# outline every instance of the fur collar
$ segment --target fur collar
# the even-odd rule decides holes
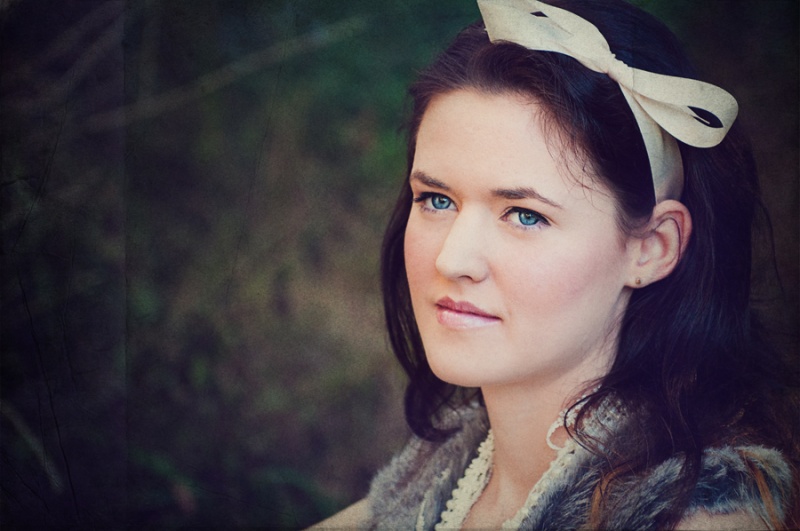
[[[456,484],[475,455],[488,430],[488,422],[484,408],[463,408],[446,415],[444,427],[461,426],[460,430],[442,443],[433,443],[414,437],[373,480],[369,495],[373,529],[432,529],[437,522]],[[742,510],[768,521],[767,510],[756,486],[755,474],[760,473],[765,479],[773,497],[779,518],[783,518],[791,486],[791,473],[787,462],[778,451],[758,446],[710,448],[704,452],[699,481],[692,496],[687,517],[700,509],[716,515]],[[578,529],[586,526],[593,491],[600,478],[600,463],[602,459],[579,447],[576,451],[575,467],[548,485],[539,502],[521,525],[521,529]],[[615,507],[610,527],[621,529],[653,529],[659,515],[670,508],[670,488],[681,475],[680,460],[676,457],[667,460],[655,467],[644,477],[632,478],[616,489],[609,501]]]

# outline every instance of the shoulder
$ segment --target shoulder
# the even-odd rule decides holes
[[[704,452],[698,482],[692,495],[686,521],[698,529],[717,529],[714,522],[730,527],[746,529],[763,529],[767,522],[778,523],[784,520],[790,502],[792,485],[792,471],[787,459],[777,450],[756,445],[748,446],[726,446],[710,448]],[[707,527],[701,527],[699,523],[705,523]]]
[[[703,505],[708,507],[733,509],[736,502],[762,501],[765,496],[770,496],[777,507],[787,505],[792,483],[792,472],[788,461],[779,450],[754,445],[752,446],[726,446],[707,449],[704,454],[698,484],[695,490],[693,501],[697,506]]]
[[[734,513],[713,515],[705,511],[698,511],[692,515],[684,518],[679,522],[675,529],[681,531],[727,531],[742,530],[753,531],[768,530],[769,526],[762,520],[752,515],[742,511],[738,511]]]
[[[441,417],[440,427],[455,428],[454,433],[445,440],[438,442],[427,441],[414,436],[402,450],[373,478],[368,496],[370,502],[371,518],[387,529],[413,528],[422,513],[424,519],[441,511],[440,505],[446,500],[481,440],[485,437],[488,426],[484,409],[479,407],[466,407],[450,410]]]
[[[323,521],[309,528],[309,531],[316,531],[342,529],[363,529],[368,527],[371,513],[369,507],[368,500],[365,498]]]
[[[690,493],[687,507],[678,528],[703,530],[724,529],[760,529],[780,526],[785,519],[789,508],[792,484],[792,471],[787,459],[779,451],[759,446],[721,446],[706,449],[701,456],[696,482]],[[676,488],[684,479],[689,463],[679,456],[674,456],[653,467],[646,475],[629,477],[614,489],[609,499],[614,508],[613,527],[628,528],[643,528],[652,526],[654,517],[669,512],[675,497]]]

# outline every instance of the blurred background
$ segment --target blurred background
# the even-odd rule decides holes
[[[403,121],[405,90],[414,73],[479,13],[472,0],[400,0],[331,2],[322,0],[165,0],[161,1],[0,0],[0,180],[2,321],[0,334],[0,522],[5,525],[300,527],[313,523],[365,495],[371,475],[407,440],[401,405],[404,380],[386,345],[378,280],[378,255],[382,232],[404,171]],[[798,308],[798,7],[796,0],[636,0],[676,31],[708,80],[727,88],[741,102],[741,119],[753,137],[775,233],[775,269],[766,239],[754,272],[777,341],[796,357]]]

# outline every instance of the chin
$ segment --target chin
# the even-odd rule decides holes
[[[478,380],[474,370],[465,370],[463,359],[460,363],[439,359],[440,357],[432,357],[428,356],[428,362],[434,375],[441,380],[450,384],[463,387],[479,387],[481,383]]]
[[[477,388],[486,385],[512,379],[513,375],[507,375],[507,379],[501,375],[492,373],[489,368],[470,362],[462,357],[458,359],[444,359],[444,355],[443,356],[428,357],[428,362],[434,375],[443,381],[452,385],[470,388]]]
[[[447,383],[456,386],[468,388],[479,388],[486,384],[486,381],[481,379],[475,378],[474,375],[467,376],[462,374],[458,374],[448,373],[444,374],[434,371],[434,373],[438,378]]]

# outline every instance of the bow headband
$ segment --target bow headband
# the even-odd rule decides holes
[[[658,74],[630,67],[616,58],[602,34],[593,24],[573,13],[535,0],[477,0],[491,42],[504,41],[515,43],[532,50],[559,52],[572,57],[591,70],[605,74],[618,83],[633,113],[643,138],[649,160],[657,202],[666,199],[679,199],[683,185],[682,161],[676,139],[695,147],[705,148],[715,146],[721,142],[735,119],[738,111],[736,100],[726,91],[708,83],[690,79]]]

